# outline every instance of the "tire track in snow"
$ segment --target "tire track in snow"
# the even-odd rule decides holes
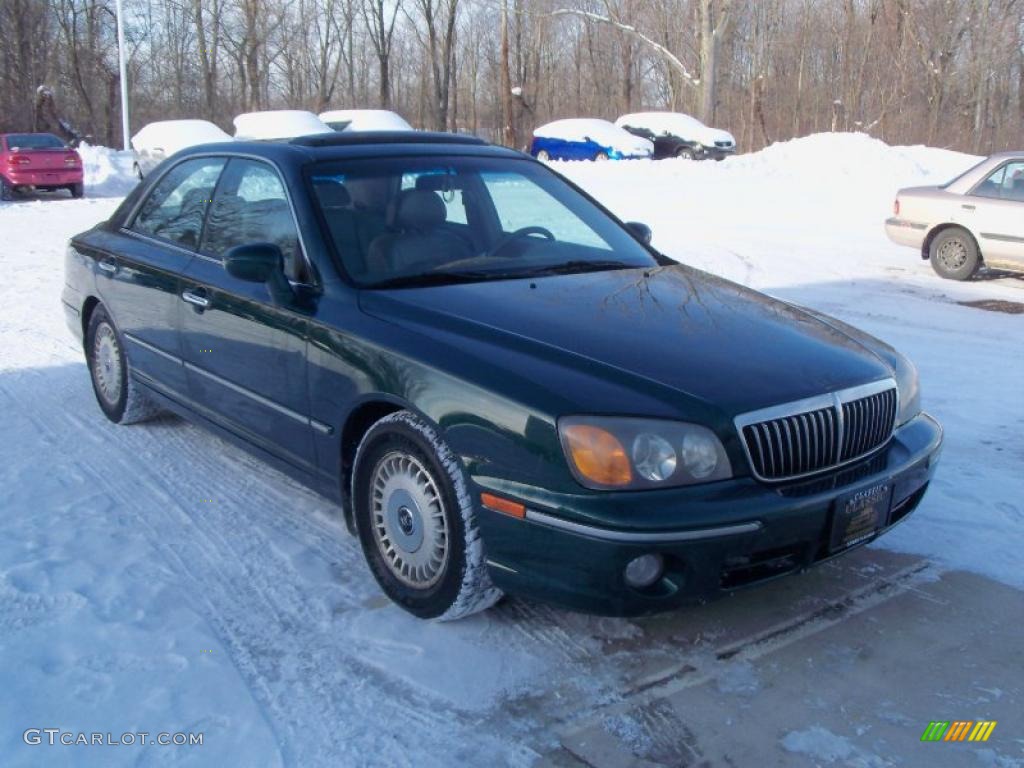
[[[333,614],[301,587],[303,579],[267,533],[282,534],[293,544],[334,564],[361,565],[361,555],[337,522],[312,522],[304,512],[320,499],[304,489],[295,495],[300,504],[284,505],[287,495],[299,490],[286,480],[281,491],[261,479],[245,481],[251,470],[270,471],[255,459],[252,466],[229,455],[237,449],[194,427],[165,421],[152,428],[107,426],[97,412],[93,419],[76,414],[65,421],[77,433],[71,443],[104,451],[104,472],[98,472],[87,460],[79,463],[97,486],[120,502],[121,510],[134,510],[133,520],[147,531],[147,539],[200,602],[199,611],[221,639],[281,747],[285,764],[310,765],[348,753],[353,759],[401,765],[431,742],[442,755],[454,726],[469,727],[415,692],[346,654],[329,627]],[[38,413],[75,413],[63,403],[27,402],[20,394],[25,382],[15,391],[2,387],[51,444],[68,438]],[[244,512],[233,503],[193,509],[180,501],[179,488],[191,488],[214,477],[223,483],[218,496],[244,501]],[[47,400],[92,401],[84,365],[81,383],[47,391]],[[365,708],[370,707],[384,723],[403,723],[403,728],[372,731],[365,727]],[[526,760],[526,752],[495,741],[485,750],[492,754],[504,752],[511,761]],[[360,608],[353,592],[335,588],[344,611]],[[274,639],[294,637],[299,651],[281,648]],[[359,680],[359,696],[351,696],[352,680]],[[140,499],[151,499],[157,503],[140,508]],[[182,540],[182,528],[198,534]],[[42,375],[26,373],[26,377],[42,379]]]

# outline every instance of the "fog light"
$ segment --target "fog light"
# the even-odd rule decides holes
[[[660,579],[664,570],[664,562],[661,554],[645,554],[634,559],[627,564],[624,573],[625,580],[629,586],[636,588],[644,588],[650,586]]]

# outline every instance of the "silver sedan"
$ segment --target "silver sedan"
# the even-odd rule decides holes
[[[943,186],[913,187],[899,190],[894,205],[894,215],[886,221],[886,233],[893,242],[919,249],[922,259],[929,259],[935,271],[942,277],[957,280],[969,280],[982,265],[1024,271],[1024,152],[1006,152],[993,155]]]

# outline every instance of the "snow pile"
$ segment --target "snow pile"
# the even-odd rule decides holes
[[[274,140],[326,133],[331,133],[332,129],[313,113],[302,110],[269,110],[242,114],[234,118],[235,138],[239,140]]]
[[[92,197],[110,197],[126,195],[138,182],[133,170],[134,156],[131,151],[120,151],[101,146],[94,146],[84,143],[77,148],[83,163],[86,195]]]
[[[184,119],[153,122],[146,125],[132,137],[131,144],[137,151],[148,150],[158,150],[169,156],[184,148],[207,143],[219,143],[232,141],[232,137],[210,121],[195,119]]]
[[[414,129],[406,120],[396,113],[389,110],[367,109],[352,109],[350,110],[333,110],[321,113],[318,117],[326,124],[339,124],[341,130],[357,132],[362,131],[410,131]]]

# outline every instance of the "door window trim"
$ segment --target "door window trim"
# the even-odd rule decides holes
[[[211,199],[215,196],[228,161],[233,158],[252,160],[269,166],[276,172],[284,190],[287,203],[298,238],[300,254],[312,281],[308,283],[289,280],[293,287],[304,287],[317,290],[322,289],[322,281],[319,273],[309,256],[302,230],[299,224],[290,190],[280,166],[273,160],[249,153],[216,151],[191,154],[172,164],[155,179],[145,195],[140,196],[124,219],[121,231],[130,234],[143,237],[154,242],[183,250],[192,255],[217,264],[223,264],[222,260],[203,253],[197,248],[191,249],[137,232],[131,229],[142,206],[155,188],[167,174],[183,163],[194,159],[207,158],[224,159],[225,163],[217,179]],[[206,210],[199,240],[199,246],[205,240],[206,218],[209,212],[209,205]]]

